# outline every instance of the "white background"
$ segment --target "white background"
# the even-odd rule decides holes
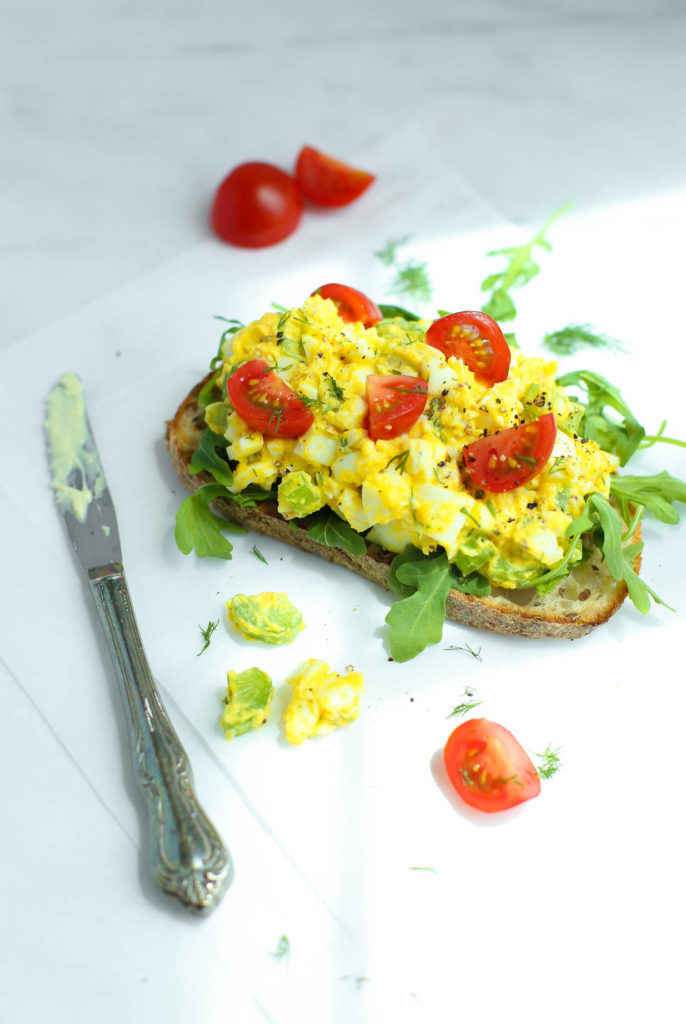
[[[0,45],[3,116],[0,216],[2,447],[1,729],[3,929],[0,1018],[16,1024],[136,1021],[346,1024],[350,1022],[480,1020],[679,1020],[684,904],[680,742],[684,715],[682,640],[686,596],[683,528],[646,522],[645,578],[676,611],[655,607],[645,619],[628,605],[606,626],[576,643],[524,643],[446,625],[443,642],[405,665],[389,664],[384,622],[391,597],[346,572],[259,538],[266,566],[251,553],[255,537],[236,537],[232,562],[207,564],[177,552],[171,531],[181,492],[163,451],[163,423],[206,367],[219,339],[215,314],[251,320],[275,302],[294,304],[324,279],[347,280],[383,301],[389,278],[374,253],[391,238],[412,235],[407,253],[429,262],[438,309],[479,305],[479,282],[494,269],[486,250],[526,240],[565,201],[576,205],[554,228],[540,277],[520,294],[518,334],[527,351],[538,351],[542,334],[572,321],[589,322],[624,341],[624,354],[591,353],[563,361],[563,371],[585,364],[613,379],[649,432],[667,418],[669,435],[685,438],[682,305],[686,143],[683,131],[685,19],[679,4],[639,2],[397,5],[225,4],[34,2],[4,10]],[[131,591],[153,673],[192,762],[198,793],[233,853],[236,881],[212,917],[198,921],[159,896],[148,877],[145,821],[132,778],[121,703],[96,621],[49,493],[41,432],[44,395],[65,370],[80,372],[117,509]],[[207,209],[217,182],[242,159],[266,159],[288,168],[305,142],[377,172],[377,182],[355,207],[331,213],[308,212],[297,234],[275,249],[245,253],[217,243],[207,231]],[[561,746],[562,768],[533,803],[491,820],[467,812],[447,790],[439,758],[465,687],[474,688],[484,715],[508,726],[530,752]],[[283,678],[304,657],[323,657],[339,670],[352,663],[365,674],[366,690],[359,722],[327,738],[291,750],[282,736]],[[199,624],[218,617],[231,593],[286,589],[308,626],[292,646],[276,650],[241,642],[224,621],[201,659]],[[263,730],[227,745],[218,726],[226,670],[254,664],[269,670],[277,686],[274,718]],[[636,469],[686,475],[684,449],[659,445],[640,456]],[[273,957],[282,934],[291,941],[287,959]]]

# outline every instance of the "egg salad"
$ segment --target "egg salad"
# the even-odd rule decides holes
[[[300,746],[307,738],[327,734],[335,728],[351,723],[358,717],[363,686],[363,674],[349,669],[344,676],[332,670],[328,664],[318,659],[309,659],[298,666],[286,681],[292,687],[293,693],[284,716],[285,735],[289,743]]]
[[[370,326],[342,320],[333,301],[313,294],[299,308],[271,313],[225,337],[217,382],[224,398],[205,407],[207,425],[224,439],[233,474],[232,492],[238,493],[253,485],[277,492],[279,512],[287,519],[298,519],[328,508],[368,541],[394,553],[411,545],[428,555],[441,548],[462,574],[477,572],[496,585],[511,588],[527,586],[567,556],[570,567],[582,557],[581,548],[569,559],[566,530],[583,511],[586,497],[595,491],[606,498],[618,460],[575,432],[583,411],[556,382],[557,363],[514,350],[506,378],[494,384],[483,383],[463,360],[426,343],[426,333],[432,321],[389,318]],[[500,494],[475,486],[463,467],[465,447],[493,433],[536,421],[552,412],[557,429],[552,452],[530,480]],[[307,429],[298,436],[281,436],[276,419],[264,432],[250,428],[227,396],[227,382],[244,365],[258,359],[299,397],[309,412]],[[368,380],[371,376],[415,378],[427,396],[422,412],[405,433],[373,440],[369,430]]]

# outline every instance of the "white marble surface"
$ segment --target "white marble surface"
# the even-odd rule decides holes
[[[365,655],[376,677],[359,731],[286,764],[275,736],[230,755],[219,743],[212,700],[225,665],[221,647],[212,648],[197,691],[184,685],[195,666],[195,621],[207,616],[207,594],[226,586],[218,571],[178,562],[162,524],[178,501],[155,434],[126,464],[115,452],[122,399],[133,401],[128,437],[145,436],[144,402],[160,424],[203,367],[216,337],[210,314],[246,315],[276,280],[300,287],[321,268],[350,266],[373,276],[372,247],[402,230],[404,210],[427,254],[441,262],[440,211],[431,200],[432,186],[455,172],[455,208],[444,216],[448,236],[506,228],[539,223],[566,200],[577,202],[557,250],[545,300],[566,316],[605,315],[602,327],[629,340],[628,384],[639,390],[653,317],[665,338],[680,310],[680,243],[686,185],[686,16],[681,3],[613,2],[352,3],[324,12],[320,4],[146,3],[31,0],[5,8],[0,23],[0,74],[3,120],[0,184],[0,341],[2,352],[3,460],[2,716],[2,1019],[21,1024],[139,1021],[341,1024],[407,1020],[433,1024],[479,1013],[481,1021],[677,1020],[683,887],[677,753],[685,700],[664,666],[678,650],[679,627],[660,609],[647,625],[630,610],[587,648],[545,650],[540,675],[504,642],[492,640],[479,684],[498,715],[534,743],[562,737],[568,750],[564,771],[543,798],[504,825],[480,828],[453,807],[431,777],[426,755],[440,746],[454,681],[434,677],[445,665],[434,656],[390,680],[378,636]],[[66,361],[89,369],[98,437],[107,451],[141,628],[176,725],[190,753],[199,792],[229,840],[240,873],[227,901],[209,921],[190,921],[160,902],[147,879],[142,821],[127,769],[121,713],[43,477],[38,434],[39,397]],[[326,220],[313,218],[292,243],[247,261],[212,241],[207,228],[207,207],[217,182],[237,162],[258,157],[288,166],[304,141],[349,159],[375,156],[387,175],[371,203],[336,220],[336,245]],[[683,610],[683,528],[676,550],[651,527],[653,578]],[[686,437],[678,374],[638,397],[653,423],[663,412]],[[310,614],[342,658],[357,634],[332,599]],[[150,506],[143,515],[127,482],[132,474],[151,481]],[[345,591],[364,614],[377,615],[378,596],[362,587]],[[293,584],[304,603],[320,579],[309,565]],[[271,954],[284,932],[292,939],[290,960],[277,963]],[[326,834],[314,830],[305,793],[318,800]],[[480,276],[458,259],[461,288],[473,290]],[[681,450],[663,456],[671,471],[686,477]],[[415,219],[426,210],[435,218],[423,240]],[[451,288],[451,265],[435,266],[440,286]],[[236,307],[218,309],[224,279]],[[678,333],[669,333],[676,360],[684,349]],[[528,323],[540,323],[533,293]],[[183,637],[184,655],[171,644],[172,633]],[[289,554],[279,578],[293,573]]]

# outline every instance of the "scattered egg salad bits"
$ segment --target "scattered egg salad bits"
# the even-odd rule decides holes
[[[292,695],[284,715],[285,738],[293,745],[301,745],[306,739],[329,733],[335,728],[351,723],[358,717],[363,686],[363,674],[349,668],[343,676],[335,672],[323,660],[309,659],[298,666],[285,682],[292,688]],[[227,739],[232,739],[264,724],[269,717],[274,690],[271,679],[267,673],[256,667],[237,673],[229,670],[227,690],[221,721],[221,726]]]
[[[282,313],[272,312],[225,338],[222,349],[223,366],[217,380],[223,398],[205,407],[207,425],[229,443],[225,451],[233,469],[232,491],[239,492],[252,485],[277,492],[279,512],[287,519],[298,519],[328,507],[368,540],[392,552],[402,552],[409,543],[427,555],[441,548],[464,575],[476,571],[500,587],[523,587],[564,558],[566,528],[583,512],[586,495],[596,492],[608,497],[610,476],[617,469],[617,459],[574,432],[583,410],[556,382],[557,363],[540,357],[528,357],[517,350],[508,356],[504,379],[491,383],[458,356],[426,342],[431,320],[383,319],[371,326],[342,320],[334,302],[315,294],[298,307]],[[489,454],[476,479],[471,445],[496,433],[526,427],[532,434],[547,419],[553,432],[544,458],[535,447]],[[371,416],[384,408],[392,413],[401,395],[418,411],[407,427],[373,430]],[[501,472],[503,468],[532,467],[508,489],[483,486],[483,480]],[[582,558],[581,544],[568,565]],[[247,410],[262,409],[261,422]]]

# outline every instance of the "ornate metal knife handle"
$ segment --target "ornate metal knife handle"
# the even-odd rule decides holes
[[[231,860],[221,838],[197,801],[188,757],[170,721],[153,680],[142,645],[121,562],[88,572],[89,583],[103,625],[127,712],[135,775],[139,786],[147,801],[150,826],[150,858],[154,877],[163,891],[177,898],[194,912],[206,912],[216,906],[232,877]]]

